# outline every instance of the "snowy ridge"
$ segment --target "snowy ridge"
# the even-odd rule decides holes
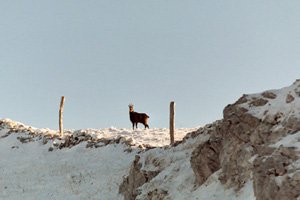
[[[123,128],[116,128],[112,127],[99,130],[93,129],[71,130],[64,130],[64,135],[61,137],[58,131],[43,128],[43,129],[36,128],[8,119],[0,119],[0,126],[5,130],[1,132],[0,137],[4,137],[11,133],[22,133],[22,135],[30,134],[33,138],[39,136],[39,140],[42,137],[46,137],[54,140],[53,143],[60,143],[64,142],[66,138],[71,136],[79,138],[81,137],[85,138],[89,137],[90,140],[101,141],[101,139],[112,140],[119,138],[123,138],[129,142],[131,146],[138,146],[143,147],[144,145],[148,146],[159,147],[169,145],[169,129],[165,128],[140,129],[135,130]],[[180,141],[187,133],[192,132],[197,130],[199,128],[178,128],[176,130],[175,141]]]
[[[269,90],[262,93],[246,95],[244,96],[246,99],[245,103],[241,104],[240,106],[248,110],[248,112],[255,117],[264,121],[280,124],[282,122],[286,121],[291,118],[300,118],[300,80],[296,80],[291,86],[286,87],[276,90]]]
[[[268,197],[274,199],[299,199],[300,193],[300,119],[300,80],[296,80],[291,86],[286,87],[276,90],[269,90],[261,93],[245,95],[235,103],[247,113],[260,120],[260,123],[271,127],[270,129],[258,130],[256,136],[252,133],[250,141],[258,141],[263,138],[261,143],[257,143],[261,145],[262,149],[258,150],[258,154],[254,155],[252,160],[255,167],[258,167],[254,171],[256,177],[253,185],[257,187],[256,198],[263,199]]]
[[[65,135],[61,138],[56,130],[44,129],[40,129],[29,126],[8,119],[0,120],[0,156],[1,160],[0,167],[1,176],[0,187],[0,199],[14,200],[25,199],[61,199],[73,200],[80,199],[122,199],[122,195],[118,194],[118,189],[123,177],[128,173],[131,163],[134,159],[134,156],[140,152],[143,145],[160,146],[168,145],[169,141],[169,134],[168,129],[133,130],[125,129],[109,128],[101,130],[88,129],[88,130],[65,131]],[[130,142],[131,150],[128,152],[128,142],[113,143],[105,145],[99,145],[99,148],[87,148],[87,144],[90,140],[103,141],[103,138],[110,140],[123,137]],[[58,150],[58,145],[63,144],[70,135],[80,138],[88,138],[88,140],[83,140],[71,148],[62,148]],[[188,132],[195,131],[196,127],[191,129],[176,129],[176,140],[182,139]],[[53,152],[52,148],[57,149]]]

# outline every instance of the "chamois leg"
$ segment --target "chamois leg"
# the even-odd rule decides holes
[[[136,121],[135,126],[136,124],[136,129],[138,129],[138,123]]]
[[[149,130],[149,128],[148,124],[144,123],[143,124],[146,130],[147,127]]]
[[[132,127],[134,131],[134,123],[132,123]]]

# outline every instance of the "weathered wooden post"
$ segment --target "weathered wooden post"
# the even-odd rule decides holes
[[[170,143],[171,145],[174,144],[174,139],[175,123],[175,103],[173,100],[170,104]]]
[[[61,98],[59,113],[59,128],[60,136],[63,136],[63,115],[62,117],[63,111],[65,98],[63,95]]]

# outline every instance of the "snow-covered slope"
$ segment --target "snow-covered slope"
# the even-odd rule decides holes
[[[89,199],[111,200],[120,199],[153,199],[180,200],[184,199],[239,200],[298,200],[300,195],[300,79],[290,86],[277,90],[271,90],[256,94],[245,95],[236,102],[227,106],[224,110],[224,118],[213,123],[199,128],[185,129],[177,129],[175,138],[177,142],[173,146],[169,146],[169,129],[134,130],[111,128],[100,130],[66,130],[63,137],[53,130],[35,128],[7,119],[0,120],[0,199],[14,200],[25,199],[68,199],[72,200]]]
[[[137,153],[143,151],[144,146],[163,146],[169,144],[169,136],[168,129],[133,130],[123,129],[109,128],[101,130],[88,130],[66,131],[65,136],[60,138],[57,132],[49,129],[38,129],[7,119],[2,119],[0,125],[0,199],[14,200],[25,199],[68,199],[72,200],[81,199],[122,199],[122,196],[118,194],[118,189],[124,175],[128,173],[130,165]],[[182,139],[188,133],[197,129],[194,128],[190,129],[176,129],[176,140]],[[77,136],[73,140],[82,140],[76,145],[64,146],[70,135]],[[92,139],[96,145],[88,147]],[[111,143],[107,145],[103,144],[103,139]]]
[[[136,155],[140,155],[144,161],[151,165],[144,165],[144,170],[154,170],[158,167],[164,170],[149,183],[140,188],[141,192],[139,199],[144,199],[149,191],[158,186],[169,192],[171,199],[225,199],[253,199],[253,191],[250,182],[244,190],[237,194],[231,189],[225,189],[219,181],[217,172],[201,187],[195,188],[195,178],[189,160],[193,149],[199,144],[208,140],[210,125],[203,128],[181,129],[176,129],[176,139],[180,140],[189,133],[185,140],[174,147],[168,146],[169,140],[169,134],[168,129],[133,130],[110,128],[99,130],[88,130],[66,131],[64,137],[60,138],[57,132],[49,129],[38,129],[4,118],[0,123],[0,173],[0,199],[14,200],[25,199],[51,199],[63,200],[68,199],[72,200],[81,199],[107,200],[124,199],[119,192],[119,187],[125,176],[129,173],[130,167]],[[73,140],[82,140],[74,145],[65,146],[70,135],[74,135]],[[103,138],[107,139],[107,145],[97,145],[103,143]],[[154,158],[159,165],[152,166]],[[93,145],[88,145],[91,140],[95,140]],[[144,149],[151,145],[151,149]]]

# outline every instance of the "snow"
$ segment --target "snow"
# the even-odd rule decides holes
[[[277,148],[281,146],[286,147],[294,147],[298,149],[299,151],[300,149],[300,130],[299,132],[292,134],[282,138],[281,140],[274,144],[270,145],[270,147],[275,147]]]
[[[126,138],[132,138],[135,144],[138,145],[149,144],[147,145],[159,147],[167,145],[170,143],[169,129],[165,128],[154,128],[143,130],[145,129],[139,129],[135,130],[127,129],[123,128],[119,129],[112,127],[104,129],[100,130],[90,129],[85,130],[86,133],[90,135],[94,135],[94,137],[101,138],[115,138],[119,136],[122,136]],[[199,128],[178,128],[177,130],[176,128],[175,141],[183,140],[181,139],[189,132],[191,132],[196,130]]]
[[[204,142],[208,140],[210,136],[208,134],[204,134],[197,137],[198,138],[190,139],[185,143],[179,145],[174,148],[166,149],[153,149],[148,151],[143,154],[143,160],[140,160],[143,164],[142,170],[153,171],[157,170],[162,171],[148,183],[144,184],[141,188],[142,192],[136,199],[145,199],[148,192],[152,191],[157,187],[165,191],[168,191],[171,198],[175,200],[186,199],[191,199],[187,197],[189,197],[195,185],[195,178],[194,174],[190,165],[190,160],[191,154],[196,145]],[[154,166],[150,163],[154,163],[158,166]]]
[[[26,199],[76,200],[89,199],[94,200],[105,199],[124,199],[118,192],[119,186],[123,179],[128,173],[136,154],[140,155],[144,170],[163,170],[150,181],[139,188],[142,192],[136,199],[144,199],[145,195],[155,187],[167,190],[170,197],[175,200],[188,199],[209,199],[222,200],[255,199],[252,187],[252,182],[247,183],[244,189],[237,193],[230,189],[225,189],[218,179],[216,172],[202,187],[195,187],[195,177],[190,164],[190,156],[195,146],[208,140],[210,135],[206,134],[199,135],[195,138],[191,138],[173,148],[169,148],[169,130],[165,128],[157,128],[146,130],[139,129],[137,130],[110,128],[99,130],[90,129],[86,130],[67,130],[66,134],[79,135],[83,132],[90,135],[94,138],[115,138],[121,136],[132,139],[134,145],[131,151],[126,151],[129,147],[122,143],[109,145],[97,148],[86,148],[86,141],[70,148],[56,149],[49,151],[49,147],[53,147],[55,142],[60,144],[63,140],[57,138],[44,145],[42,137],[35,137],[31,142],[21,143],[18,137],[28,135],[30,131],[38,135],[58,135],[57,131],[46,129],[39,129],[6,119],[1,121],[6,123],[0,130],[0,199],[13,200]],[[197,130],[197,128],[176,129],[176,140],[180,140],[188,133]],[[164,148],[156,148],[141,152],[140,145],[149,145]],[[7,134],[12,127],[15,132]]]
[[[283,185],[282,184],[286,176],[275,176],[274,178],[276,183],[279,187]]]
[[[295,133],[294,134],[288,135],[282,138],[277,142],[274,144],[269,145],[270,147],[277,148],[284,147],[291,148],[295,148],[296,151],[300,151],[300,131]],[[288,173],[282,176],[278,176],[274,177],[277,185],[280,186],[281,186],[283,181],[288,177],[293,177],[294,174],[300,170],[300,159],[298,159],[290,164],[287,168],[288,169]]]
[[[51,145],[43,145],[38,142],[33,142],[22,145],[16,138],[17,135],[12,134],[3,140],[0,140],[0,156],[1,160],[0,169],[1,174],[0,185],[0,199],[28,199],[34,199],[34,197],[39,197],[39,199],[98,199],[102,196],[106,199],[122,199],[117,192],[119,183],[122,181],[122,176],[128,173],[128,166],[131,164],[134,154],[125,153],[121,145],[110,145],[97,149],[86,149],[83,143],[71,149],[64,149],[57,151],[49,152],[47,148]],[[14,146],[18,148],[10,148]]]
[[[290,117],[296,116],[297,118],[300,117],[300,98],[298,98],[300,93],[300,80],[295,81],[291,86],[282,88],[277,90],[273,90],[265,91],[266,92],[270,92],[276,95],[276,98],[273,99],[269,98],[263,97],[262,93],[254,94],[247,95],[246,97],[248,101],[240,105],[242,107],[247,109],[250,114],[263,121],[268,117],[273,116],[277,116],[278,120],[277,121],[282,123],[283,119],[287,119]],[[255,99],[263,99],[268,101],[265,105],[261,106],[255,106],[251,104],[251,101]],[[295,99],[291,102],[287,104],[286,99],[288,95],[292,95]]]
[[[197,199],[202,200],[200,199],[219,200],[254,200],[256,199],[254,195],[253,186],[251,185],[253,185],[252,181],[248,181],[243,189],[237,193],[232,189],[225,189],[221,184],[218,179],[220,171],[218,171],[211,175],[210,177],[206,182],[206,183],[201,186],[195,191],[191,195],[190,199]]]

